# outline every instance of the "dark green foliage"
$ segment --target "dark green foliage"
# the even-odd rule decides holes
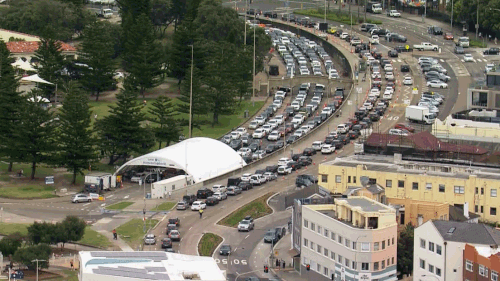
[[[29,269],[36,270],[37,263],[32,261],[37,259],[40,260],[47,260],[44,262],[38,262],[38,268],[48,268],[49,264],[48,260],[49,260],[51,252],[51,247],[46,244],[41,244],[19,248],[15,253],[13,257],[13,260],[18,263],[22,264],[28,267]]]
[[[14,254],[18,248],[22,245],[23,239],[22,235],[18,232],[10,235],[0,240],[0,251],[4,257],[9,256]]]
[[[35,57],[39,64],[37,68],[39,76],[43,79],[49,82],[54,84],[54,85],[46,84],[42,83],[38,83],[38,88],[43,90],[43,95],[41,96],[47,97],[50,101],[50,98],[55,91],[55,85],[61,82],[61,72],[64,66],[64,58],[61,51],[61,43],[55,40],[51,39],[42,38],[38,49],[35,53]]]
[[[162,146],[162,142],[165,142],[165,146],[169,146],[170,142],[177,141],[179,138],[180,132],[179,123],[175,118],[177,114],[176,109],[172,103],[171,99],[165,96],[160,96],[154,101],[152,107],[148,110],[151,116],[149,120],[158,126],[153,129],[156,139],[159,143],[159,148],[163,147]]]
[[[59,127],[57,132],[58,156],[58,163],[66,168],[73,173],[72,184],[75,184],[77,174],[83,174],[83,170],[88,168],[91,162],[97,159],[97,155],[94,149],[95,142],[91,125],[91,111],[88,103],[88,99],[84,92],[80,89],[76,83],[70,83],[67,88],[63,104],[59,116]]]
[[[60,223],[58,223],[58,226],[63,239],[61,239],[57,242],[63,243],[64,248],[64,243],[69,242],[73,242],[81,240],[85,234],[85,230],[86,224],[84,220],[79,218],[75,216],[68,216]]]
[[[85,89],[95,96],[97,101],[101,92],[109,89],[114,82],[113,79],[113,75],[115,70],[114,66],[113,57],[115,53],[114,47],[115,43],[114,35],[110,32],[114,31],[109,28],[109,23],[102,21],[95,21],[83,30],[84,38],[80,46],[79,60],[90,67],[86,68],[83,68],[83,75],[80,81]]]
[[[397,271],[403,274],[411,274],[413,270],[414,234],[414,227],[410,222],[400,234],[397,245]]]
[[[50,244],[57,245],[58,243],[62,243],[62,249],[65,243],[69,242],[73,242],[81,240],[85,232],[86,225],[84,221],[78,217],[72,216],[67,216],[63,221],[55,224],[44,222],[40,223],[36,222],[28,227],[28,237],[33,245],[44,244]]]

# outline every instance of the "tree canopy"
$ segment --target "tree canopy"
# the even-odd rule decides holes
[[[414,226],[410,223],[405,226],[404,230],[400,234],[400,236],[397,242],[397,271],[403,274],[411,274],[413,270],[414,234]]]

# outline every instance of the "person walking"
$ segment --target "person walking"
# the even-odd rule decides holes
[[[200,219],[202,219],[203,213],[203,209],[200,209],[199,211]]]
[[[74,269],[74,264],[73,260],[70,260],[70,265],[72,272]]]
[[[117,234],[116,229],[113,229],[112,234],[113,232],[113,239],[116,240],[117,240]]]

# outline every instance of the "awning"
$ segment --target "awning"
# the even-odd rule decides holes
[[[28,81],[32,82],[48,84],[53,85],[53,83],[47,81],[39,77],[38,74],[37,74],[26,77],[24,77],[20,80],[24,81]]]

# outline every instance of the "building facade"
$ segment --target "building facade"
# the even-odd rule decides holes
[[[335,204],[321,205],[302,205],[301,264],[301,274],[309,280],[334,280],[338,281],[371,280],[385,281],[390,280],[397,280],[396,273],[397,251],[397,225],[394,209],[373,200],[363,197],[352,197],[341,199],[335,199]]]
[[[429,221],[415,229],[414,237],[413,280],[436,280],[443,281],[448,280],[461,281],[466,280],[463,275],[464,265],[464,250],[467,243],[476,246],[498,247],[500,240],[500,232],[484,224],[473,224],[462,222],[436,220],[438,221]],[[468,279],[471,281],[476,279]]]
[[[498,248],[492,248],[488,246],[483,246],[483,247],[466,244],[465,247],[463,257],[463,272],[464,280],[469,281],[475,280],[482,281],[499,281],[500,265],[500,256]]]
[[[377,156],[368,155],[364,156],[354,156],[337,159],[333,161],[324,163],[319,166],[319,185],[333,193],[344,193],[349,186],[360,182],[362,177],[367,178],[369,184],[379,184],[385,188],[385,196],[389,198],[410,199],[414,200],[445,203],[463,208],[468,204],[468,211],[476,213],[483,219],[496,222],[500,221],[499,212],[500,201],[497,194],[500,188],[500,169],[480,167],[465,165],[437,164],[430,162],[402,160],[392,156]]]
[[[409,223],[410,223],[414,226],[419,226],[429,220],[449,220],[449,205],[444,203],[434,202],[428,202],[410,199],[392,198],[387,199],[389,205],[394,207],[397,211],[397,220],[398,224],[402,227]]]

